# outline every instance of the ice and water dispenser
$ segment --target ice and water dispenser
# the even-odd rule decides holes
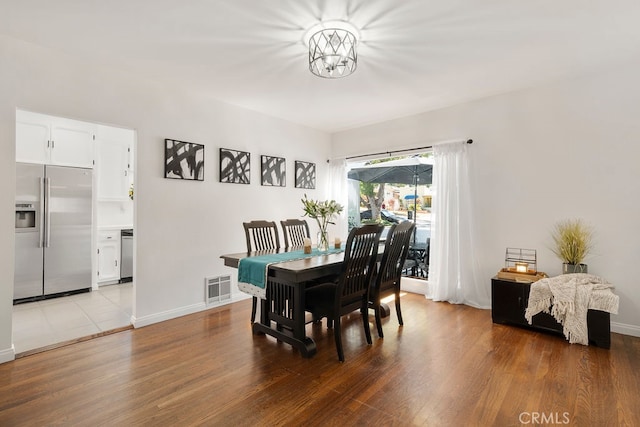
[[[15,227],[16,231],[34,231],[36,228],[36,206],[32,203],[15,203]]]

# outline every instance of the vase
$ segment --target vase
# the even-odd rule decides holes
[[[562,274],[579,273],[587,273],[587,265],[585,264],[575,264],[563,263],[563,267]]]
[[[320,252],[324,252],[328,251],[329,247],[328,235],[327,231],[319,231],[318,233],[317,244],[317,248]]]

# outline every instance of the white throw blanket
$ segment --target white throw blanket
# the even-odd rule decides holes
[[[525,317],[531,325],[533,316],[541,312],[550,313],[563,327],[563,333],[570,343],[588,344],[587,313],[589,309],[604,311],[614,314],[618,314],[619,297],[612,292],[613,286],[605,280],[597,276],[581,273],[562,275],[537,281],[531,285],[528,306],[525,312]]]

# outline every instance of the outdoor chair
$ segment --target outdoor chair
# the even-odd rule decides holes
[[[402,273],[407,276],[411,276],[415,275],[419,262],[419,261],[416,257],[416,253],[410,250],[403,264]]]
[[[372,344],[368,318],[369,287],[376,267],[377,253],[383,226],[378,224],[372,224],[352,229],[347,239],[341,271],[337,283],[326,283],[311,287],[306,292],[305,310],[312,313],[315,320],[326,316],[328,326],[334,328],[334,337],[339,360],[344,362],[344,354],[341,335],[341,316],[348,314],[359,309],[361,313],[367,344]]]
[[[310,232],[308,224],[306,220],[294,219],[288,219],[283,221],[280,221],[284,237],[284,243],[286,248],[292,247],[303,246],[305,238],[310,238]]]
[[[375,313],[376,324],[379,338],[383,338],[383,334],[381,320],[381,298],[391,295],[395,295],[395,306],[399,324],[403,325],[400,302],[400,282],[403,270],[409,249],[410,243],[415,225],[408,221],[396,225],[392,225],[387,235],[384,252],[380,262],[378,271],[371,287],[369,301],[369,307],[373,309]]]
[[[408,253],[402,270],[404,275],[416,277],[426,277],[428,268],[429,246],[429,242],[430,238],[427,238],[426,242],[422,243],[410,243]],[[415,227],[414,232],[415,234]]]
[[[430,238],[427,238],[426,244],[426,248],[425,250],[422,258],[418,260],[417,268],[420,272],[420,275],[425,278],[428,278],[429,263],[430,249]]]
[[[245,231],[247,250],[249,252],[265,250],[279,249],[280,246],[278,230],[275,222],[258,220],[258,221],[245,222],[243,225]],[[251,322],[254,323],[257,309],[257,297],[253,295],[252,302]]]

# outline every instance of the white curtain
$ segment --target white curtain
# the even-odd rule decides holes
[[[329,232],[330,236],[340,236],[342,240],[346,240],[347,235],[348,215],[348,192],[347,167],[345,159],[334,159],[329,161],[329,169],[327,186],[326,199],[332,199],[341,204],[345,208],[336,220],[334,225],[330,226]]]
[[[477,248],[474,244],[474,213],[472,203],[472,193],[469,169],[470,164],[469,155],[470,146],[465,142],[434,145],[433,187],[435,191],[432,201],[431,248],[430,252],[429,285],[427,297],[436,301],[447,301],[451,303],[460,303],[481,308],[490,308],[490,286],[486,279],[482,278],[474,252]]]

